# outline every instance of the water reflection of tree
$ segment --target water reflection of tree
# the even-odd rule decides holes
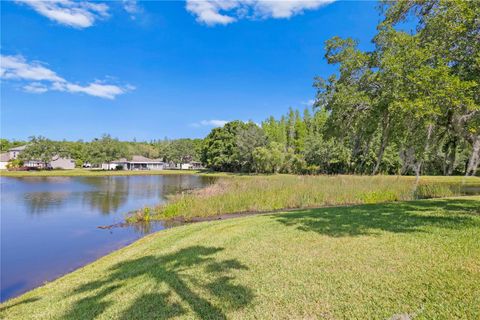
[[[83,192],[83,203],[88,205],[93,210],[98,210],[103,214],[109,214],[118,210],[128,200],[129,190],[129,180],[124,177],[110,177],[83,177],[82,182],[95,187],[95,191]]]
[[[135,233],[141,234],[145,235],[150,233],[155,230],[155,226],[156,227],[161,223],[153,222],[142,222],[138,223],[134,223],[127,225],[135,231]]]
[[[86,191],[82,190],[76,192],[61,190],[57,187],[50,191],[34,192],[26,193],[23,199],[29,213],[34,214],[46,213],[53,209],[58,210],[67,205],[71,204],[73,194],[78,194],[82,203],[87,206],[92,210],[98,211],[105,215],[116,212],[127,202],[130,197],[148,199],[157,198],[159,202],[166,199],[167,196],[201,187],[212,182],[212,178],[196,176],[173,175],[171,176],[133,176],[81,177],[75,178],[80,183],[91,187]],[[39,179],[30,181],[27,183],[46,183],[45,189],[49,190],[51,179]],[[55,179],[55,182],[64,182],[66,187],[64,188],[68,188],[72,178],[64,178],[62,179]]]
[[[72,193],[69,192],[42,192],[26,193],[24,196],[23,201],[27,209],[29,214],[38,214],[47,213],[51,210],[60,208],[64,203],[65,199]]]
[[[61,177],[31,177],[27,178],[20,178],[16,179],[17,185],[13,185],[23,193],[22,202],[25,206],[29,214],[38,214],[49,213],[53,209],[57,210],[63,206],[66,199],[71,195],[71,191],[64,190],[63,186],[67,183],[69,178]]]

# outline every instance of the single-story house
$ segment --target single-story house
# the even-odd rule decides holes
[[[204,168],[201,162],[193,161],[189,161],[191,162],[179,163],[170,162],[164,165],[166,169],[179,170],[187,170],[204,169]]]
[[[47,168],[52,169],[57,169],[70,170],[75,169],[75,162],[73,159],[60,157],[55,157],[47,164]],[[45,164],[42,162],[38,160],[27,160],[29,161],[24,161],[24,165],[25,167],[34,168],[44,168]]]
[[[187,170],[203,169],[203,166],[201,162],[192,161],[188,163],[184,163],[180,164],[180,169]]]
[[[118,169],[129,170],[163,170],[165,166],[164,162],[159,159],[151,159],[138,155],[134,155],[130,161],[124,158],[113,161],[109,163],[103,163],[101,167],[105,170],[114,170]]]
[[[59,169],[70,170],[75,169],[75,162],[73,159],[69,158],[67,158],[59,157],[49,163],[50,167],[54,169],[61,168]]]

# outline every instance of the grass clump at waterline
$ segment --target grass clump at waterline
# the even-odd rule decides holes
[[[285,209],[304,208],[339,205],[390,202],[427,198],[452,196],[460,194],[460,185],[455,178],[448,182],[436,182],[434,178],[421,180],[417,187],[415,180],[410,177],[385,176],[312,176],[277,175],[273,176],[238,176],[218,179],[215,183],[205,188],[182,194],[171,196],[167,203],[153,208],[141,209],[129,216],[128,221],[143,221],[147,211],[149,219],[167,219],[181,217],[187,220],[198,217],[206,217],[225,214],[248,212],[261,212]],[[480,187],[480,179],[474,178],[477,182]]]
[[[297,210],[289,212],[186,225],[150,235],[81,269],[0,305],[0,319],[161,319],[172,318],[213,319],[305,319],[390,319],[400,316],[423,319],[480,319],[480,196],[470,197]]]

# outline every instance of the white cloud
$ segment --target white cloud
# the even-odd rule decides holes
[[[7,56],[1,55],[0,72],[1,78],[10,79],[20,79],[40,81],[42,80],[51,81],[65,81],[51,70],[43,66],[38,62],[34,61],[29,64],[23,57],[19,56]]]
[[[33,82],[31,83],[26,85],[22,88],[27,92],[32,93],[38,93],[36,94],[44,93],[48,91],[48,89],[44,84],[37,82]]]
[[[72,27],[79,28],[86,28],[92,26],[97,19],[108,17],[108,11],[109,7],[104,3],[93,2],[82,0],[83,1],[63,0],[17,0],[17,2],[27,5],[34,9],[37,12],[55,22]]]
[[[44,93],[50,90],[57,91],[61,91],[73,93],[82,93],[98,97],[109,99],[113,99],[117,96],[135,89],[134,87],[129,85],[125,86],[120,86],[112,84],[108,84],[98,81],[93,82],[83,86],[66,80],[37,61],[29,62],[22,56],[10,56],[0,55],[0,78],[10,80],[17,80],[25,83],[23,88],[26,92],[33,93]]]
[[[187,10],[197,16],[197,21],[202,22],[208,25],[221,24],[228,24],[235,21],[236,19],[230,16],[225,15],[220,13],[220,11],[227,11],[232,10],[238,7],[238,1],[234,0],[205,0],[207,1],[199,0],[187,0],[186,7]]]
[[[315,10],[336,0],[186,0],[186,9],[196,16],[197,21],[210,25],[220,24],[225,25],[236,21],[243,18],[289,18],[294,15],[300,14],[307,10]]]
[[[143,10],[143,8],[139,5],[137,0],[123,0],[122,3],[123,3],[123,7],[126,12],[130,14],[131,19],[135,20],[137,15],[141,13]]]
[[[68,83],[54,83],[53,89],[60,91],[67,91],[73,93],[84,93],[93,96],[109,99],[114,99],[116,96],[127,92],[129,88],[124,88],[114,85],[104,84],[97,82],[91,83],[85,86],[80,85],[66,82]]]
[[[192,126],[197,127],[205,126],[210,127],[221,127],[230,121],[224,120],[218,120],[212,119],[214,120],[203,120],[197,123],[192,124]]]

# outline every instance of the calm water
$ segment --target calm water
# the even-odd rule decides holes
[[[165,201],[167,195],[204,186],[212,180],[205,177],[186,175],[176,176],[128,176],[94,177],[55,177],[1,178],[1,301],[11,298],[75,269],[135,240],[145,235],[164,228],[160,223],[152,224],[148,227],[130,227],[102,229],[96,227],[123,222],[126,213],[144,206],[151,206]]]

